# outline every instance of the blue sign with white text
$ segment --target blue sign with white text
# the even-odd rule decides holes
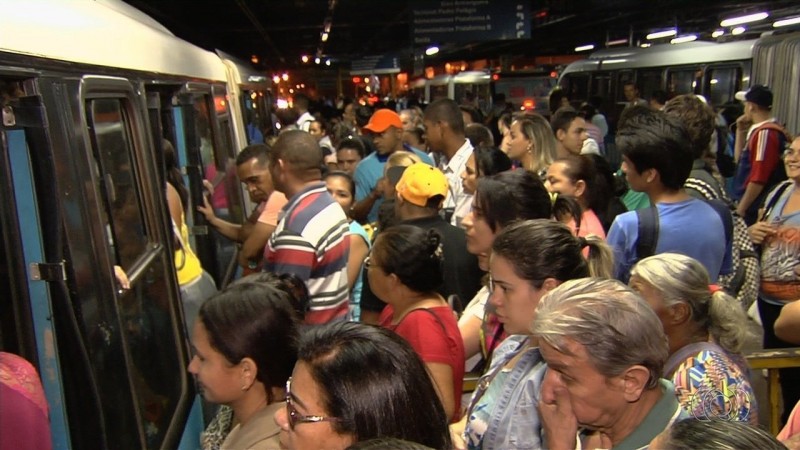
[[[415,0],[411,2],[412,8],[412,32],[415,45],[435,44],[440,45],[448,43],[517,39],[527,39],[531,37],[531,23],[529,1],[516,0]]]

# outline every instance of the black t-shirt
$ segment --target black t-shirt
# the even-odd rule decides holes
[[[446,299],[451,295],[457,295],[462,305],[466,305],[474,296],[481,287],[481,280],[483,273],[480,269],[476,256],[469,253],[466,247],[466,239],[464,230],[452,225],[437,215],[430,217],[414,219],[400,222],[400,224],[410,225],[425,229],[436,229],[442,236],[442,248],[444,259],[444,281],[438,292]],[[386,306],[370,289],[366,271],[362,272],[363,284],[361,296],[361,310],[380,312]]]

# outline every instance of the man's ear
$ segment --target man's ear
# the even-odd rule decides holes
[[[647,183],[651,183],[659,179],[659,174],[657,170],[653,168],[649,169],[644,170],[642,174]]]
[[[559,141],[559,142],[564,140],[566,136],[566,131],[562,129],[558,129],[557,131],[556,129],[556,140]]]
[[[620,375],[617,377],[622,385],[622,392],[625,400],[632,403],[638,401],[646,387],[650,377],[650,373],[648,369],[641,365],[633,365],[627,369]]]

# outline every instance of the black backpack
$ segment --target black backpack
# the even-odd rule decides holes
[[[684,185],[699,192],[707,199],[705,201],[717,212],[722,220],[725,230],[726,243],[731,241],[732,273],[719,276],[718,283],[731,295],[741,302],[745,310],[757,299],[760,279],[760,266],[758,256],[749,235],[745,222],[735,211],[735,207],[724,198],[715,198],[714,189],[704,181],[697,178],[690,177]],[[658,214],[655,206],[637,210],[639,239],[637,243],[637,254],[639,259],[655,254],[659,228],[658,221]]]

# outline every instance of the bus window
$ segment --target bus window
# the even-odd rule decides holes
[[[108,212],[108,223],[109,241],[113,246],[113,251],[116,261],[125,271],[129,271],[137,259],[145,253],[147,241],[144,231],[143,219],[140,213],[140,202],[137,195],[133,177],[132,164],[128,150],[130,144],[127,132],[123,127],[120,101],[115,99],[97,99],[89,102],[87,109],[91,115],[90,119],[93,126],[93,135],[96,145],[96,157],[105,193]]]
[[[662,86],[662,77],[663,69],[646,69],[644,70],[639,70],[637,76],[637,83],[640,89],[640,97],[646,100],[650,98],[655,91],[663,89]]]
[[[240,100],[243,113],[248,144],[264,143],[264,138],[265,134],[270,127],[268,125],[268,117],[269,111],[263,107],[263,92],[258,92],[251,90],[242,90]]]
[[[444,98],[448,98],[448,84],[444,84],[440,85],[430,85],[430,98],[431,102],[440,99]]]
[[[699,82],[702,73],[701,69],[691,68],[687,68],[683,69],[668,69],[668,78],[667,93],[670,98],[678,95],[699,93],[702,87]]]
[[[565,77],[566,85],[562,85],[562,88],[567,95],[571,103],[579,103],[588,100],[589,90],[589,74],[576,74]]]
[[[738,89],[738,82],[741,77],[741,68],[737,67],[712,67],[707,70],[706,86],[705,90],[709,103],[713,106],[719,106],[724,104],[733,100],[734,96]]]
[[[116,423],[117,440],[127,448],[139,447],[137,437],[144,437],[143,447],[152,448],[160,447],[179,405],[183,391],[184,368],[179,356],[173,320],[175,316],[170,313],[171,291],[166,284],[173,282],[168,276],[169,255],[157,246],[147,231],[139,189],[133,155],[132,125],[121,98],[101,98],[86,101],[87,120],[93,146],[95,169],[98,175],[106,225],[108,245],[112,248],[114,261],[130,274],[138,273],[130,289],[115,295],[121,328],[109,323],[101,326],[90,322],[83,324],[93,337],[85,342],[92,359],[91,364],[96,376],[107,423]],[[137,429],[136,420],[119,416],[125,414],[118,397],[130,389],[132,393],[142,429]],[[99,307],[90,304],[91,300],[100,301],[99,296],[84,299],[82,309],[91,310]],[[103,337],[96,335],[96,328],[105,326]],[[116,350],[121,343],[125,350],[125,356]]]
[[[611,85],[611,77],[609,73],[605,72],[598,72],[592,75],[592,84],[590,92],[590,96],[597,96],[601,97],[604,101],[608,101],[610,99]]]

